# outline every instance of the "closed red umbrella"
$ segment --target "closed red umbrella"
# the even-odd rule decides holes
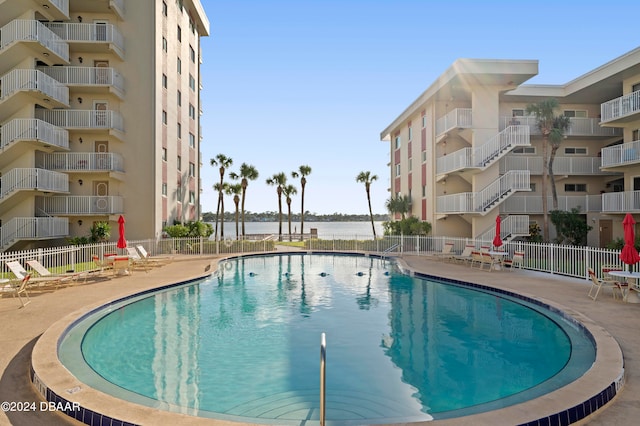
[[[493,244],[496,248],[502,246],[503,242],[501,238],[501,220],[500,216],[496,216],[496,224],[495,229],[496,233],[495,236],[493,240]]]
[[[117,242],[117,247],[123,249],[127,248],[127,243],[125,237],[125,220],[124,218],[121,214],[118,220],[119,226],[119,238]]]
[[[635,243],[635,233],[634,226],[636,222],[635,221],[630,213],[627,213],[623,221],[624,234],[624,238],[625,244],[620,254],[620,258],[624,263],[628,265],[632,265],[640,261],[640,256],[637,251],[634,245]]]

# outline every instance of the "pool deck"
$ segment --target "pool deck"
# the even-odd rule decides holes
[[[10,297],[0,297],[0,366],[2,373],[0,380],[0,401],[19,402],[35,402],[37,410],[0,412],[0,425],[35,426],[77,425],[82,424],[59,413],[39,409],[41,400],[29,379],[30,358],[34,346],[39,337],[52,325],[69,314],[89,305],[94,305],[158,286],[187,280],[205,275],[205,269],[217,261],[218,257],[178,257],[170,264],[145,272],[137,269],[132,275],[105,280],[90,281],[52,291],[32,293],[31,303],[20,310],[18,300]],[[566,307],[568,311],[588,319],[603,329],[617,341],[624,354],[625,370],[625,385],[620,394],[607,407],[581,423],[592,425],[633,425],[640,416],[640,405],[637,401],[640,394],[640,305],[613,300],[610,292],[604,289],[596,302],[587,297],[589,281],[522,270],[487,272],[422,256],[404,255],[401,260],[411,269],[433,275],[506,289]],[[437,425],[469,424],[469,418],[437,421]],[[502,416],[498,423],[495,418],[473,424],[515,424]],[[223,421],[216,424],[229,424]]]

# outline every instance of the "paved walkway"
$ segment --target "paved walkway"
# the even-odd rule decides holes
[[[31,351],[38,337],[52,324],[68,314],[90,304],[108,300],[160,285],[202,276],[215,257],[197,258],[180,258],[168,265],[145,272],[137,271],[132,275],[109,280],[90,282],[52,291],[32,295],[32,301],[25,309],[18,309],[18,301],[9,297],[0,298],[0,368],[2,372],[0,379],[0,401],[28,401],[40,404],[40,399],[28,379]],[[590,318],[607,330],[620,344],[625,357],[626,383],[622,393],[610,406],[582,424],[597,425],[634,425],[640,416],[640,405],[637,401],[640,393],[640,304],[627,304],[614,300],[609,293],[601,294],[595,303],[586,296],[589,286],[587,281],[526,271],[481,272],[464,266],[430,260],[424,257],[406,255],[402,258],[411,268],[435,275],[511,289],[531,296],[556,302]],[[37,410],[33,411],[0,413],[0,425],[9,424],[20,426],[40,426],[76,425],[80,423],[55,413]]]

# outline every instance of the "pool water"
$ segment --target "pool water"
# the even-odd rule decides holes
[[[578,327],[561,316],[507,296],[404,275],[388,260],[361,256],[303,254],[246,257],[225,261],[217,275],[196,284],[177,287],[123,302],[92,315],[66,334],[59,351],[61,361],[86,384],[119,397],[164,409],[202,416],[263,423],[298,424],[319,418],[320,333],[327,335],[327,421],[349,424],[417,421],[459,416],[499,408],[538,396],[564,385],[583,374],[595,360],[594,346]]]

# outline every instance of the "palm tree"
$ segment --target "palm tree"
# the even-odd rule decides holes
[[[210,159],[210,164],[215,167],[219,165],[220,181],[218,187],[218,201],[216,213],[216,222],[215,233],[214,238],[217,239],[218,227],[218,216],[220,212],[220,209],[223,204],[223,200],[224,176],[226,170],[233,164],[233,160],[229,157],[227,157],[223,154],[217,154],[215,158]],[[221,230],[221,238],[223,232]]]
[[[386,201],[385,206],[391,214],[400,213],[404,221],[406,213],[410,212],[411,208],[411,201],[410,196],[396,195],[396,197],[392,197]]]
[[[248,180],[255,180],[258,178],[259,174],[256,168],[252,165],[246,163],[242,163],[239,174],[233,173],[229,174],[231,178],[236,180],[240,178],[241,180],[242,193],[241,208],[242,233],[243,237],[246,235],[245,230],[245,206],[246,192],[248,185]]]
[[[537,126],[541,132],[543,140],[542,149],[543,162],[542,175],[542,198],[543,220],[543,238],[545,242],[549,241],[549,222],[547,193],[548,177],[549,172],[548,161],[548,147],[550,136],[553,132],[554,126],[554,111],[559,105],[558,100],[551,98],[542,101],[536,104],[529,104],[526,108],[527,114],[536,116]]]
[[[373,217],[371,205],[370,191],[370,187],[372,182],[378,179],[377,175],[372,175],[370,171],[362,171],[356,176],[356,181],[360,183],[364,183],[367,196],[369,210],[374,238],[376,238],[376,234]]]
[[[290,184],[286,185],[282,188],[282,191],[285,196],[286,201],[288,208],[288,225],[289,241],[292,241],[291,230],[291,203],[292,201],[291,196],[297,194],[297,188]]]
[[[279,241],[282,241],[282,196],[283,188],[286,184],[287,179],[286,174],[281,172],[273,175],[272,177],[266,180],[267,185],[276,186],[277,193],[278,197],[279,217]]]
[[[239,183],[235,184],[227,184],[225,191],[227,195],[233,195],[233,199],[235,206],[235,220],[236,236],[236,240],[240,239],[239,238],[239,210],[240,194],[243,192],[242,185]]]
[[[220,201],[220,239],[222,240],[224,237],[224,201],[223,197]],[[227,191],[228,185],[227,183],[216,183],[213,187],[215,191],[217,191],[220,193],[224,193]],[[218,226],[218,215],[216,215],[216,226]],[[216,237],[217,239],[217,232]]]
[[[311,168],[307,165],[301,165],[298,171],[292,171],[291,175],[294,179],[300,176],[301,192],[301,227],[300,240],[302,241],[304,238],[304,211],[305,213],[304,205],[306,178],[311,172]]]
[[[551,144],[551,151],[548,164],[548,171],[551,182],[553,210],[558,210],[558,200],[557,189],[555,183],[555,176],[553,172],[553,163],[558,150],[563,139],[565,131],[569,129],[571,123],[570,118],[563,115],[559,115],[554,118],[553,127],[549,137]]]

